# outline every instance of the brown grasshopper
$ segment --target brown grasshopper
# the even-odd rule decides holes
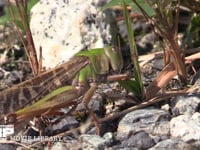
[[[0,123],[3,123],[4,117],[6,114],[6,123],[20,123],[35,116],[39,116],[54,113],[60,108],[68,106],[72,106],[77,105],[77,98],[78,98],[85,93],[82,103],[84,103],[85,107],[92,117],[97,128],[97,133],[99,133],[98,121],[95,116],[89,108],[88,104],[96,88],[96,85],[94,85],[86,92],[85,88],[82,90],[80,86],[80,91],[76,88],[72,86],[64,86],[66,85],[70,85],[73,77],[81,70],[82,74],[84,69],[87,77],[91,74],[95,76],[93,71],[89,69],[91,67],[97,71],[96,73],[100,72],[103,73],[108,72],[109,66],[109,62],[114,70],[117,70],[121,63],[118,54],[110,48],[99,49],[93,50],[93,58],[90,57],[90,60],[86,57],[84,53],[82,53],[73,58],[68,62],[61,65],[53,69],[43,73],[38,76],[34,78],[17,85],[4,91],[0,92],[0,101],[1,105],[0,110]],[[84,83],[86,81],[79,80],[80,83]],[[100,58],[98,62],[96,62],[96,58]],[[111,61],[112,57],[115,59]],[[88,64],[91,63],[90,67]],[[101,69],[101,71],[96,69]],[[85,68],[82,70],[80,69]]]
[[[89,60],[87,57],[81,56],[83,57],[75,57],[73,58],[69,61],[55,68],[43,73],[32,79],[23,82],[19,84],[1,92],[0,93],[0,123],[3,124],[4,122],[4,116],[7,115],[7,122],[9,123],[15,121],[16,118],[15,113],[16,111],[36,102],[49,93],[58,88],[71,82],[72,78],[75,76],[78,71],[84,67],[89,64]],[[48,109],[44,109],[43,111],[37,111],[41,114]],[[27,114],[27,116],[30,115],[35,115],[33,110],[32,114]]]

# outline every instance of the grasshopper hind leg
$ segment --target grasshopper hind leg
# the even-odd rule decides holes
[[[87,111],[88,111],[94,122],[94,124],[96,128],[96,134],[99,135],[100,135],[100,129],[99,122],[96,116],[91,109],[90,109],[88,105],[90,101],[96,90],[97,86],[96,84],[92,84],[90,88],[86,93],[83,98],[83,103]]]

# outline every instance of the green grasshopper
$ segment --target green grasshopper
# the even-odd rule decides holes
[[[121,68],[122,63],[121,61],[121,57],[118,52],[114,51],[111,47],[107,47],[103,49],[96,49],[89,52],[82,52],[78,54],[69,61],[59,66],[41,74],[34,78],[23,82],[4,91],[0,92],[0,115],[1,125],[4,121],[4,115],[7,118],[6,123],[19,123],[32,118],[32,117],[50,113],[51,112],[56,112],[60,108],[77,104],[77,98],[85,94],[86,90],[79,91],[73,86],[69,85],[76,74],[76,78],[80,83],[84,83],[90,76],[96,77],[96,73],[103,74],[108,73],[110,64],[112,66],[113,70],[117,70]],[[86,107],[92,94],[97,87],[93,85],[88,94],[86,94],[84,102]]]

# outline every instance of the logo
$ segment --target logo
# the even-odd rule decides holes
[[[51,136],[53,137],[45,136],[14,136],[14,125],[12,124],[8,125],[0,125],[0,140],[7,140],[8,136],[9,138],[9,140],[16,141],[27,141],[29,140],[34,141],[32,140],[37,141],[66,141],[67,139],[66,137],[58,136]]]
[[[5,139],[6,137],[11,135],[14,134],[14,125],[0,125],[0,137],[1,139]]]

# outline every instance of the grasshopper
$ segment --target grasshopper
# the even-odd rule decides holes
[[[0,92],[0,120],[3,124],[4,116],[8,116],[7,117],[6,123],[19,123],[25,120],[29,119],[34,116],[38,116],[44,114],[48,114],[57,110],[62,107],[76,105],[77,103],[77,98],[78,98],[85,93],[79,91],[74,87],[65,85],[71,83],[73,77],[79,72],[78,82],[86,82],[83,80],[87,80],[89,76],[95,76],[96,73],[104,74],[108,72],[109,68],[109,63],[115,71],[122,65],[121,61],[121,57],[118,52],[114,51],[111,47],[105,47],[107,48],[95,50],[88,54],[86,53],[80,53],[75,57],[73,57],[70,61],[63,64],[46,72],[45,72],[34,78],[23,82],[19,84],[4,91]],[[94,120],[98,121],[97,120],[88,107],[89,101],[97,86],[92,86],[87,93],[83,99],[86,108],[92,116]],[[84,75],[80,75],[81,73],[85,73]],[[96,60],[98,57],[98,63]],[[112,57],[114,59],[112,62]],[[81,69],[85,67],[85,69]]]
[[[43,97],[54,90],[68,83],[69,84],[72,79],[76,74],[77,72],[88,64],[89,64],[89,59],[86,57],[75,57],[70,60],[70,61],[63,64],[53,69],[43,73],[36,77],[32,79],[28,80],[8,89],[1,92],[0,93],[0,116],[1,124],[5,114],[6,114],[17,112],[16,111],[21,109],[40,100]]]

